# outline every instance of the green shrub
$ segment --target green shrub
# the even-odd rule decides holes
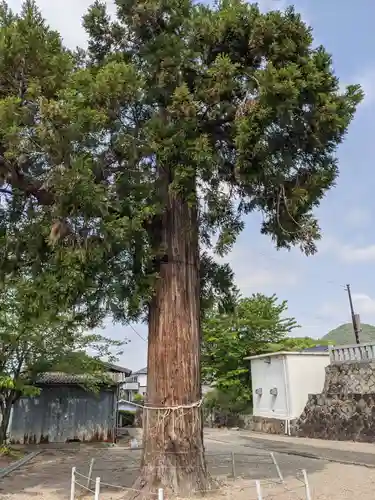
[[[133,400],[134,402],[139,404],[144,402],[144,398],[142,394],[138,393],[136,393],[133,398]]]
[[[119,417],[119,421],[120,423],[122,419],[122,425],[123,427],[127,426],[131,426],[134,424],[135,416],[135,412],[130,411],[126,410],[120,410],[118,411]],[[121,414],[122,418],[121,420],[120,416]]]

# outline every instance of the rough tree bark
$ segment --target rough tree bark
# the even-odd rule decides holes
[[[165,254],[160,263],[158,280],[154,296],[149,308],[148,371],[147,408],[144,412],[144,448],[141,467],[141,475],[138,485],[144,494],[162,486],[166,491],[183,496],[191,495],[193,491],[202,491],[207,489],[209,482],[205,463],[203,439],[202,410],[199,405],[187,407],[201,400],[200,367],[200,308],[198,223],[196,206],[188,202],[179,194],[166,190],[165,195],[168,199],[167,208],[160,221],[158,232],[165,250]]]
[[[5,401],[3,400],[0,405],[1,406],[0,417],[0,445],[2,445],[6,443],[7,438],[7,434],[10,421],[11,411],[12,406],[11,399],[12,398],[7,398],[9,399]]]

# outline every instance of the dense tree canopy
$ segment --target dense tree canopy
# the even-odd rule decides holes
[[[20,15],[14,16],[3,3],[0,12],[0,271],[4,280],[23,274],[32,284],[27,294],[40,311],[48,300],[73,313],[76,320],[94,326],[107,314],[126,320],[147,316],[149,323],[149,405],[176,408],[168,418],[150,410],[145,451],[142,485],[148,488],[163,485],[179,493],[207,487],[199,408],[195,403],[199,399],[200,291],[207,306],[218,300],[225,308],[233,303],[235,292],[229,267],[216,265],[207,249],[222,255],[229,251],[244,226],[244,216],[258,210],[264,215],[260,231],[271,238],[278,249],[299,246],[307,255],[315,252],[320,233],[313,211],[338,177],[336,149],[341,142],[363,93],[355,84],[342,91],[332,69],[331,58],[324,48],[314,46],[311,31],[292,8],[262,14],[257,6],[238,0],[222,0],[212,7],[185,0],[116,0],[117,15],[111,20],[103,3],[95,2],[83,20],[89,39],[88,50],[69,51],[63,47],[59,35],[46,25],[32,0],[26,0]],[[174,418],[185,404],[189,409]],[[172,456],[168,449],[180,452]]]
[[[308,253],[314,252],[319,230],[312,211],[337,178],[336,144],[340,143],[362,94],[357,86],[351,86],[341,95],[338,80],[332,73],[330,57],[322,47],[313,47],[311,32],[293,10],[260,14],[258,7],[238,1],[225,1],[216,9],[183,1],[119,1],[117,19],[111,23],[103,4],[95,3],[84,20],[89,36],[89,53],[72,54],[63,47],[58,33],[49,30],[32,1],[25,2],[21,16],[15,16],[3,5],[1,10],[0,67],[2,76],[0,102],[2,243],[2,272],[27,263],[38,276],[48,263],[50,289],[57,282],[59,295],[88,309],[95,322],[99,304],[119,316],[138,314],[151,294],[156,259],[164,252],[153,236],[165,203],[159,188],[160,169],[174,165],[170,188],[194,198],[197,181],[199,200],[199,224],[201,244],[211,246],[213,234],[219,235],[215,248],[221,253],[229,249],[243,226],[243,214],[260,209],[264,215],[262,232],[271,236],[279,248],[298,244]],[[211,276],[217,276],[217,270],[211,259]],[[49,241],[56,244],[52,253]]]

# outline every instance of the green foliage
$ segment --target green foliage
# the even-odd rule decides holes
[[[236,292],[230,267],[215,264],[205,249],[211,248],[221,255],[229,251],[243,227],[245,215],[255,211],[263,213],[261,232],[270,236],[278,249],[299,245],[306,254],[315,252],[320,233],[313,211],[338,177],[336,149],[343,139],[363,92],[354,84],[342,92],[328,53],[321,47],[314,47],[311,31],[292,8],[262,14],[257,6],[238,0],[223,0],[213,8],[186,0],[116,0],[117,12],[114,22],[107,16],[105,4],[96,1],[85,17],[84,24],[89,37],[88,51],[69,52],[63,47],[59,35],[46,25],[32,0],[27,0],[19,17],[11,13],[3,3],[0,12],[0,279],[23,275],[28,279],[27,295],[37,311],[54,306],[75,312],[73,320],[92,327],[110,313],[115,319],[133,320],[145,315],[166,250],[160,242],[170,193],[176,193],[191,207],[199,207],[199,222],[185,229],[200,234],[203,305],[209,307],[217,301],[223,309],[233,307]]]
[[[0,445],[0,457],[4,456],[9,458],[14,461],[17,460],[21,459],[24,455],[24,451],[20,450],[13,449],[9,447],[4,445]]]
[[[233,312],[229,314],[224,314],[214,310],[203,320],[202,374],[204,381],[209,384],[214,384],[219,393],[228,393],[233,404],[247,404],[251,399],[251,387],[249,365],[244,359],[245,357],[266,351],[270,346],[282,340],[298,326],[293,318],[283,317],[287,310],[287,301],[279,302],[276,296],[267,297],[261,294],[256,294],[251,297],[239,299]]]
[[[222,415],[233,413],[245,413],[251,411],[251,377],[249,362],[244,360],[246,356],[283,351],[298,351],[319,345],[331,345],[330,341],[313,339],[309,337],[286,337],[297,325],[293,319],[282,318],[287,308],[286,301],[277,306],[276,297],[265,297],[260,294],[247,299],[242,299],[232,315],[212,314],[204,323],[203,370],[203,376],[206,381],[215,384],[216,388],[207,394],[204,401],[204,408],[208,411]]]
[[[123,343],[111,340],[100,335],[86,333],[76,325],[72,324],[69,315],[57,314],[33,315],[26,317],[12,304],[12,315],[6,313],[9,302],[2,302],[0,293],[0,408],[2,400],[7,398],[8,393],[14,392],[13,399],[21,395],[33,395],[36,390],[32,385],[38,374],[50,371],[62,371],[68,373],[92,375],[100,381],[104,380],[105,367],[99,359],[104,356],[114,358],[121,353],[120,348]],[[86,350],[90,350],[94,356],[86,355]],[[26,304],[20,304],[24,309]]]
[[[135,394],[134,395],[133,400],[134,402],[139,404],[144,402],[144,398],[142,394],[138,393],[137,393]]]
[[[313,339],[309,337],[291,337],[280,340],[276,343],[272,343],[264,347],[266,348],[261,353],[285,351],[300,351],[309,348],[319,346],[326,346],[331,345],[334,343],[326,340]]]
[[[230,390],[221,391],[214,389],[206,394],[204,400],[203,406],[205,410],[209,413],[214,414],[218,413],[222,416],[229,414],[234,414],[238,413],[242,414],[251,412],[252,408],[250,399],[246,400],[242,397],[237,399]]]
[[[125,410],[119,410],[118,413],[121,417],[122,415],[122,425],[123,427],[128,426],[132,426],[134,423],[136,414],[133,412]]]
[[[322,337],[322,341],[326,341],[337,345],[354,344],[356,343],[352,324],[348,322],[347,324],[343,324],[336,328],[332,330]],[[361,342],[375,342],[375,326],[363,323],[361,326],[361,331],[359,335]]]

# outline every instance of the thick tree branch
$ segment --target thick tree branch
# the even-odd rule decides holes
[[[13,189],[16,189],[28,196],[34,196],[40,204],[46,206],[54,204],[54,198],[53,194],[45,189],[42,182],[33,180],[20,171],[18,168],[10,164],[5,158],[3,154],[0,154],[0,172],[6,177],[6,181],[11,185]]]

